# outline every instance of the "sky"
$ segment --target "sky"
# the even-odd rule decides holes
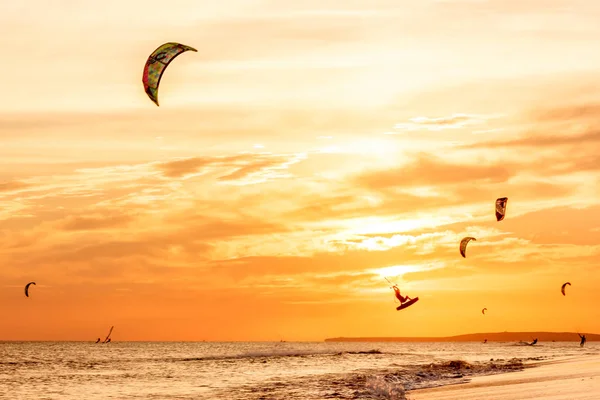
[[[600,333],[600,131],[600,3],[595,0],[319,0],[287,1],[110,0],[0,2],[0,43],[5,53],[0,72],[0,340],[94,340],[114,325],[113,340],[288,340],[317,341],[336,336],[442,336],[491,331],[575,331]],[[140,77],[147,57],[158,46],[173,40],[199,49],[179,56],[167,69],[159,89],[159,108],[144,93]],[[399,313],[386,277],[419,302]],[[497,197],[508,197],[506,219],[497,223],[493,207]],[[464,236],[475,236],[462,259],[457,247]],[[563,297],[559,289],[566,280],[572,283]],[[27,299],[22,288],[35,280]]]

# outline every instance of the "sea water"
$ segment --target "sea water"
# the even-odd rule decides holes
[[[541,342],[534,346],[520,346],[513,343],[473,343],[325,342],[113,342],[106,344],[79,342],[0,342],[0,398],[20,400],[59,399],[87,400],[96,399],[177,399],[278,400],[301,399],[305,400],[338,399],[402,399],[406,390],[461,382],[474,375],[510,371],[522,368],[519,364],[586,354],[600,354],[600,344],[588,343],[583,349],[575,342]]]

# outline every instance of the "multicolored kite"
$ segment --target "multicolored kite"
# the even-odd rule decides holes
[[[144,86],[144,90],[152,101],[158,106],[158,88],[163,74],[168,65],[179,55],[187,51],[192,51],[197,52],[197,50],[191,47],[179,43],[169,42],[158,47],[149,57],[144,68],[142,81]]]

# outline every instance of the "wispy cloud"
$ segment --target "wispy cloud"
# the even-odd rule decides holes
[[[284,178],[288,178],[292,175],[284,172],[292,165],[306,159],[306,154],[279,155],[275,154],[260,154],[249,153],[232,156],[218,157],[195,157],[161,163],[158,167],[163,173],[165,177],[174,178],[188,178],[212,172],[216,170],[221,171],[217,179],[223,182],[256,183],[263,182],[270,179]]]
[[[506,147],[550,147],[564,145],[595,144],[600,142],[600,132],[594,131],[576,135],[537,135],[516,139],[504,141],[484,142],[465,146],[471,148],[483,148]]]
[[[17,181],[11,181],[13,182],[8,182],[0,183],[0,192],[8,192],[17,191],[28,187],[29,186],[25,183]]]
[[[499,183],[506,181],[517,172],[515,167],[507,164],[484,165],[478,164],[457,164],[449,163],[428,154],[420,154],[415,161],[404,166],[391,170],[386,170],[366,173],[358,178],[358,183],[370,188],[379,188],[419,186],[454,184],[467,182],[471,183],[479,181]]]
[[[478,135],[481,134],[492,133],[505,131],[504,130],[503,128],[494,128],[490,129],[476,130],[472,131],[472,134]]]
[[[79,216],[71,216],[67,217],[63,225],[65,230],[76,231],[80,231],[116,228],[125,228],[129,223],[135,221],[133,216],[110,212],[108,213],[100,213],[95,215]]]
[[[428,117],[415,117],[410,119],[410,122],[396,124],[395,128],[399,130],[412,131],[422,130],[439,131],[449,129],[459,129],[467,126],[485,123],[488,120],[492,118],[499,118],[496,116],[490,116],[470,114],[454,114],[447,117],[438,117],[434,118]],[[394,132],[389,132],[386,134],[394,134]]]

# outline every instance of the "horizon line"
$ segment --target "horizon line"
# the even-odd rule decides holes
[[[114,342],[138,342],[161,343],[201,343],[205,342],[216,343],[237,343],[241,342],[246,343],[320,343],[342,339],[357,341],[363,340],[371,342],[376,341],[373,339],[379,339],[389,341],[389,339],[450,339],[468,336],[485,335],[524,334],[550,334],[561,335],[570,334],[575,335],[579,332],[565,331],[558,332],[552,331],[503,331],[499,332],[479,332],[445,336],[346,336],[330,337],[319,340],[203,340],[117,340]],[[0,343],[17,342],[76,342],[80,343],[95,342],[95,339],[87,340],[61,339],[32,339],[28,340],[16,339],[0,339]],[[582,332],[588,335],[600,336],[600,333]],[[94,343],[97,344],[109,344],[107,343]]]

